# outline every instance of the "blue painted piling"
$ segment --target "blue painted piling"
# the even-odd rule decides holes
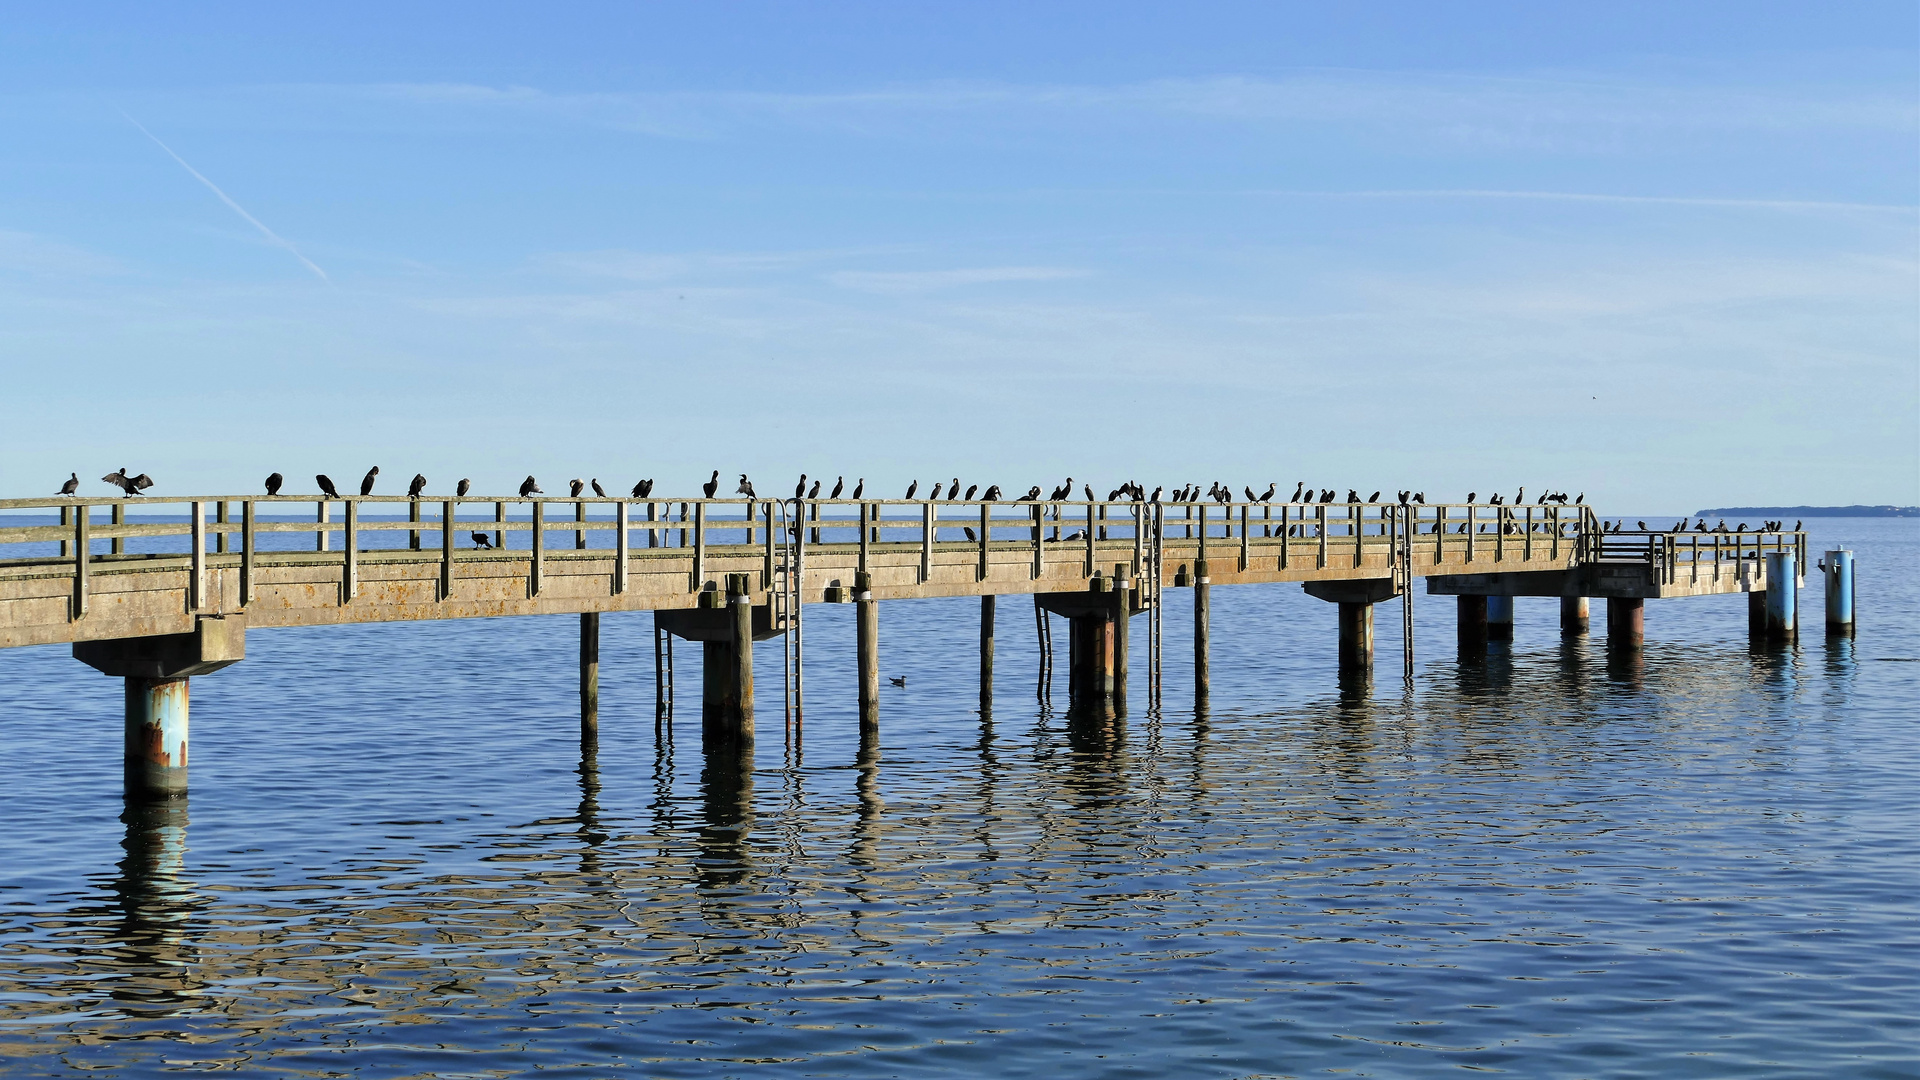
[[[1767,585],[1765,607],[1766,635],[1771,640],[1791,640],[1797,631],[1797,570],[1795,554],[1786,550],[1766,553]]]
[[[1514,597],[1500,595],[1486,597],[1486,612],[1487,636],[1493,640],[1511,640],[1513,636]]]
[[[1822,563],[1824,571],[1826,624],[1828,633],[1851,636],[1854,631],[1854,603],[1855,599],[1854,554],[1851,550],[1837,549],[1826,551]]]

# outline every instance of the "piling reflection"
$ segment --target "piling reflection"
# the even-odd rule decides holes
[[[608,836],[601,824],[599,796],[601,790],[598,763],[597,740],[583,738],[578,773],[580,796],[576,816],[576,830],[580,843],[580,871],[585,876],[599,878],[603,869],[598,849],[607,841]]]
[[[205,985],[196,972],[200,954],[192,939],[192,920],[203,905],[184,873],[189,806],[185,797],[160,800],[129,800],[120,820],[125,824],[124,853],[112,888],[116,918],[110,945],[104,950],[118,974],[110,984],[109,997],[131,1013],[148,1017],[167,1016],[196,1005]]]
[[[703,891],[730,890],[745,882],[751,872],[750,835],[753,822],[753,752],[751,744],[739,740],[711,739],[705,742],[701,784],[703,816],[697,843],[699,855],[698,881]]]

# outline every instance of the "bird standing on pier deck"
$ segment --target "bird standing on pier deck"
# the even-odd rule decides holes
[[[377,465],[370,469],[363,479],[360,486],[360,494],[365,497],[371,494],[380,470]]]
[[[463,478],[457,482],[456,491],[456,497],[463,497],[467,495],[471,489],[471,484],[469,478]]]
[[[585,487],[585,483],[577,477],[569,481],[570,497],[578,498]]]
[[[751,499],[758,498],[747,475],[741,474],[738,486],[736,490],[736,494],[742,494]]]
[[[79,483],[77,479],[77,472],[72,472],[68,480],[63,483],[57,494],[66,496],[70,496],[76,493]],[[273,474],[277,477],[279,474]]]
[[[489,537],[487,533],[475,531],[469,534],[474,544],[477,549],[491,549],[492,545]]]
[[[423,474],[417,474],[410,483],[408,493],[410,498],[414,499],[418,499],[426,486],[427,481]]]
[[[339,494],[333,481],[326,474],[317,474],[315,479],[317,484],[323,493],[332,498],[339,499]]]
[[[606,498],[606,492],[596,477],[590,480],[590,485],[597,497]]]
[[[270,496],[276,496],[285,482],[281,473],[273,472],[265,480],[266,493]]]
[[[703,484],[702,487],[705,497],[710,499],[714,497],[719,485],[718,476],[718,469],[713,471],[709,481]]]
[[[653,487],[653,480],[650,478],[641,480],[635,484],[632,490],[633,497],[638,498],[645,498],[649,496]]]
[[[519,494],[521,498],[526,498],[533,494],[545,494],[538,485],[534,476],[529,475],[519,487]]]
[[[906,500],[912,500],[917,489],[917,479],[911,482],[903,498]]]
[[[844,488],[844,476],[837,477],[836,483],[829,496],[830,499],[838,500],[841,496]]]

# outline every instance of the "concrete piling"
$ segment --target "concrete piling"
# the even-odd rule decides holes
[[[877,601],[872,597],[870,573],[860,571],[856,576],[855,594],[858,666],[858,702],[860,723],[864,726],[877,725],[879,716],[878,621]]]
[[[1489,640],[1511,641],[1513,637],[1514,598],[1512,596],[1495,595],[1486,597],[1486,614],[1487,636]]]
[[[1826,627],[1829,634],[1851,637],[1854,631],[1854,554],[1851,550],[1836,549],[1825,552],[1821,565],[1824,579]]]
[[[1374,603],[1362,601],[1340,601],[1338,605],[1338,665],[1342,675],[1371,673],[1374,659]]]
[[[1457,597],[1457,634],[1459,645],[1468,648],[1484,648],[1489,635],[1487,596],[1462,595]]]
[[[128,798],[177,796],[186,793],[188,780],[189,680],[185,678],[126,677],[125,682],[124,737],[124,784]]]
[[[1644,600],[1640,598],[1607,598],[1608,646],[1637,649],[1644,644]]]
[[[1564,636],[1579,636],[1589,633],[1589,599],[1583,596],[1561,597],[1560,602],[1560,626]]]
[[[1766,638],[1775,641],[1793,640],[1797,634],[1797,556],[1792,551],[1772,551],[1765,555],[1768,586],[1764,612]]]

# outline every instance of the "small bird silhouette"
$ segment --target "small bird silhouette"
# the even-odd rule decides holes
[[[917,489],[917,479],[911,482],[903,498],[906,500],[912,500]]]
[[[491,549],[492,545],[489,535],[484,532],[475,531],[470,533],[471,538],[476,548],[481,549]]]
[[[796,483],[794,499],[804,498],[807,484],[807,475],[802,473],[797,484]]]
[[[742,473],[735,493],[745,495],[750,499],[757,498],[754,488],[746,474]]]
[[[844,489],[844,477],[842,476],[836,478],[836,483],[831,492],[828,498],[836,500],[840,498]]]
[[[462,478],[458,483],[456,489],[456,496],[463,497],[467,495],[471,488],[470,480],[466,478]]]
[[[890,684],[896,687],[905,688],[907,684],[907,679],[904,675],[897,677],[889,677]]]
[[[977,484],[969,485],[965,493],[964,499],[967,501],[972,501],[979,487]]]
[[[360,486],[360,495],[366,496],[372,493],[380,468],[376,465],[370,469],[363,479]]]
[[[653,487],[653,480],[649,478],[641,480],[635,484],[632,490],[633,497],[638,498],[645,498],[650,494]]]
[[[604,488],[596,478],[590,479],[590,485],[596,496],[602,498],[607,497]]]
[[[1476,501],[1477,493],[1475,492],[1469,492],[1465,501],[1469,504],[1472,504]]]
[[[534,476],[530,475],[522,482],[519,488],[519,494],[521,498],[525,498],[533,494],[543,494],[543,491],[539,487]]]
[[[718,489],[719,483],[718,479],[719,473],[717,469],[713,471],[709,481],[705,482],[702,486],[705,497],[710,499],[714,497]]]
[[[864,477],[858,478],[856,486],[851,497],[856,500],[862,499],[864,490]]]
[[[318,486],[323,493],[332,498],[341,498],[333,481],[326,474],[317,474],[315,478]]]
[[[266,493],[270,496],[276,496],[285,482],[281,473],[273,472],[265,480]]]
[[[1155,488],[1151,496],[1149,501],[1156,503],[1160,503],[1164,485],[1160,485]]]
[[[971,527],[963,527],[963,531],[966,537],[969,542],[977,542],[977,537],[974,531]]]
[[[1643,532],[1648,531],[1646,523],[1643,519],[1636,522],[1638,530]]]
[[[570,497],[578,498],[585,487],[585,483],[581,480],[576,478],[569,481]]]
[[[68,480],[64,482],[57,494],[70,496],[76,493],[79,483],[77,479],[77,472],[72,472]],[[279,474],[275,473],[269,481],[270,493]]]
[[[423,474],[417,474],[410,483],[408,493],[410,498],[418,499],[426,486],[427,481]]]
[[[806,498],[811,499],[818,499],[822,482],[816,479],[807,493]]]
[[[940,501],[942,495],[944,484],[937,481],[935,486],[929,494],[929,501]]]
[[[982,500],[990,502],[1001,500],[1003,494],[1001,488],[997,485],[990,485],[982,496]]]
[[[145,473],[134,476],[129,475],[124,467],[119,470],[102,477],[102,481],[119,487],[127,496],[138,496],[146,488],[153,486],[153,481]]]

